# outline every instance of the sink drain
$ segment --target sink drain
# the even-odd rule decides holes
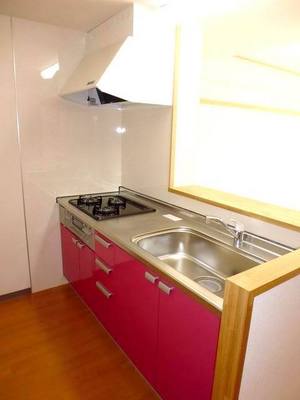
[[[198,278],[194,280],[194,281],[213,293],[218,293],[222,291],[224,286],[222,280],[218,278],[209,276],[202,276]]]

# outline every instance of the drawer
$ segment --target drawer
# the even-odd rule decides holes
[[[97,256],[101,259],[109,266],[113,266],[115,261],[115,255],[116,247],[113,242],[112,242],[102,235],[97,232],[95,232],[95,250],[96,256]]]
[[[99,281],[109,288],[112,288],[112,285],[114,278],[115,273],[113,267],[109,265],[96,255],[95,259],[94,270],[94,280]]]

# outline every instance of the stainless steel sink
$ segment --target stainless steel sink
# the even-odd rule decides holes
[[[236,249],[188,228],[180,228],[170,230],[152,233],[134,238],[133,241],[141,248],[164,262],[176,270],[217,295],[223,298],[225,278],[239,273],[259,264],[259,260],[243,254]]]

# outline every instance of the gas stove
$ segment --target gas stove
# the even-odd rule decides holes
[[[102,220],[139,214],[151,212],[155,212],[155,209],[146,206],[123,196],[118,192],[114,192],[112,193],[79,195],[79,196],[73,199],[68,202],[89,216],[96,220]]]

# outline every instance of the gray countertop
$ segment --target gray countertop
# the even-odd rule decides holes
[[[194,229],[206,235],[211,236],[225,244],[232,246],[233,239],[228,233],[214,227],[206,225],[202,216],[198,214],[170,205],[164,204],[132,193],[122,192],[127,197],[156,209],[156,211],[149,213],[97,221],[85,214],[69,203],[69,200],[76,196],[62,197],[57,199],[58,204],[63,207],[95,230],[101,233],[120,247],[160,274],[172,283],[179,286],[187,291],[201,302],[205,302],[217,310],[222,312],[223,306],[223,299],[219,297],[185,276],[154,256],[142,249],[136,244],[132,242],[133,238],[140,235],[157,231],[182,227]],[[244,246],[244,251],[250,253],[262,261],[268,261],[277,256],[283,254],[287,252],[286,248],[280,246],[279,250],[281,254],[274,254],[274,252],[265,251],[261,246],[253,245],[250,239]],[[182,219],[178,221],[173,221],[165,217],[166,214],[171,214]]]

